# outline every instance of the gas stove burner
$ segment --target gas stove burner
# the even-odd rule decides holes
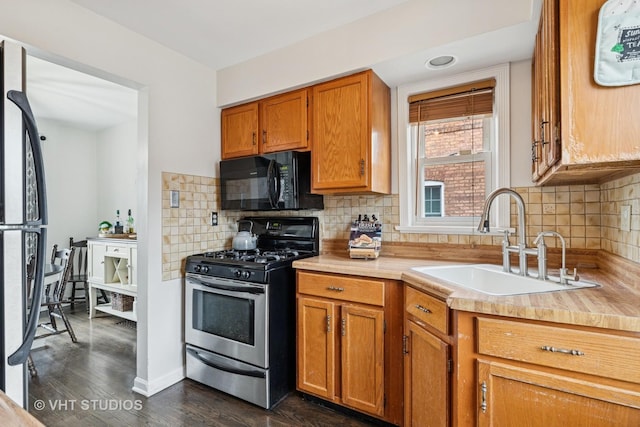
[[[202,256],[209,258],[224,260],[233,260],[248,261],[252,259],[260,254],[260,249],[246,250],[238,250],[230,249],[228,250],[223,250],[203,253]]]

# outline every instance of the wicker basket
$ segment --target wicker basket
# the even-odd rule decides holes
[[[134,297],[122,294],[116,293],[112,293],[111,303],[112,305],[112,309],[119,311],[131,311],[133,308]]]

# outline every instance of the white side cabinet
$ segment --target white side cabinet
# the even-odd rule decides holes
[[[121,317],[129,320],[136,321],[135,302],[137,295],[136,271],[137,259],[137,242],[121,239],[107,239],[88,239],[88,258],[89,314],[89,318],[93,318],[98,311]],[[123,311],[113,308],[112,303],[102,304],[97,304],[97,297],[100,289],[112,293],[112,300],[114,297],[114,293],[135,298],[131,310]]]

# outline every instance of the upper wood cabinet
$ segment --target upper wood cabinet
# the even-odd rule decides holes
[[[222,152],[222,159],[254,155],[259,153],[258,137],[259,133],[258,120],[258,113],[259,109],[257,101],[249,104],[223,109],[221,115],[221,122],[222,136],[221,140]]]
[[[310,143],[309,126],[308,90],[304,89],[268,98],[260,103],[261,152],[265,153],[278,151],[307,149]]]
[[[312,192],[317,193],[354,193],[371,192],[389,194],[391,187],[390,168],[390,88],[370,70],[313,86],[313,139],[312,164]]]
[[[225,159],[288,150],[305,150],[309,148],[309,126],[308,89],[301,89],[250,103],[228,108],[222,110],[222,158]]]
[[[559,93],[558,86],[559,82],[558,29],[558,1],[547,1],[543,3],[532,63],[532,132],[533,136],[532,153],[532,171],[534,180],[538,179],[553,165],[560,159],[559,110]]]
[[[640,85],[606,87],[597,85],[593,79],[598,13],[605,0],[584,0],[579,2],[567,0],[544,0],[540,32],[537,37],[533,65],[533,124],[534,136],[533,155],[534,159],[533,180],[540,184],[562,185],[576,183],[599,183],[627,174],[637,172],[640,165],[640,122],[632,119],[630,112],[640,110]]]

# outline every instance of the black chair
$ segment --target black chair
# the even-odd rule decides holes
[[[69,240],[69,248],[76,248],[76,254],[74,262],[72,264],[69,282],[71,286],[69,301],[72,309],[76,308],[74,303],[78,300],[86,302],[89,294],[88,289],[88,276],[87,272],[88,254],[88,247],[87,240],[83,240],[75,242],[72,236]],[[98,296],[98,300],[102,299],[104,303],[109,303],[109,302],[106,292],[101,288]],[[83,290],[83,296],[77,296],[75,292],[79,290]],[[89,311],[89,304],[86,304],[87,312]]]
[[[71,266],[71,270],[68,283],[71,287],[71,291],[69,299],[71,308],[74,309],[76,300],[81,300],[85,301],[88,294],[87,269],[87,241],[85,240],[74,242],[73,237],[69,238],[69,247],[76,249],[75,259]],[[84,292],[82,296],[77,296],[78,284]]]
[[[58,281],[53,284],[53,290],[49,284],[45,289],[45,295],[43,301],[30,301],[33,308],[37,305],[47,308],[49,321],[41,323],[37,326],[43,328],[49,332],[47,333],[36,335],[36,339],[68,332],[73,343],[78,342],[70,322],[65,314],[62,305],[71,302],[65,298],[65,291],[70,275],[71,267],[75,253],[75,248],[58,250],[54,244],[51,262],[53,264],[58,264],[62,266],[63,270]],[[30,262],[32,265],[28,267],[27,277],[30,285],[33,281],[35,269],[34,259],[32,258]],[[62,320],[66,329],[59,329],[57,324],[56,319]]]

